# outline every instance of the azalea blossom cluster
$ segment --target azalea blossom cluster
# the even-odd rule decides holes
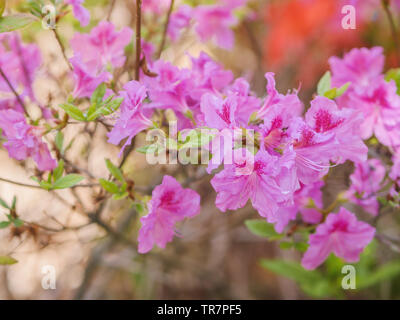
[[[183,69],[156,57],[153,45],[142,40],[141,60],[151,72],[140,69],[140,79],[127,81],[120,85],[113,76],[118,68],[123,68],[127,60],[126,49],[133,41],[134,32],[128,26],[119,30],[110,22],[102,21],[88,33],[76,33],[70,42],[73,55],[68,60],[74,85],[70,102],[77,104],[92,97],[103,83],[108,84],[103,97],[117,96],[123,100],[118,112],[104,114],[103,120],[112,127],[107,134],[108,142],[119,147],[121,157],[138,134],[155,129],[163,130],[167,137],[172,136],[163,125],[167,111],[173,113],[179,132],[202,129],[212,129],[214,133],[210,140],[195,147],[210,152],[212,156],[207,164],[207,172],[212,175],[211,184],[216,193],[215,205],[222,212],[233,211],[245,207],[248,201],[263,219],[274,226],[277,233],[285,233],[291,222],[312,228],[302,263],[305,268],[313,269],[321,265],[331,252],[349,262],[356,262],[366,245],[372,241],[376,230],[373,226],[358,219],[355,214],[343,207],[336,213],[324,209],[321,189],[325,186],[324,178],[331,168],[350,160],[356,169],[350,178],[351,186],[343,197],[375,216],[379,213],[378,195],[385,181],[387,169],[379,159],[368,159],[368,148],[365,141],[375,139],[392,152],[394,164],[389,175],[393,183],[391,194],[396,195],[400,173],[400,98],[396,82],[387,78],[383,71],[385,58],[381,47],[354,49],[341,58],[333,57],[329,60],[332,76],[329,88],[320,92],[305,106],[295,89],[283,94],[276,89],[275,74],[270,72],[265,75],[267,83],[265,96],[260,97],[252,92],[248,80],[242,77],[237,78],[203,51],[197,57],[189,56],[190,66]],[[32,156],[40,171],[51,171],[58,165],[43,138],[45,126],[38,121],[32,121],[22,102],[28,101],[38,104],[48,122],[54,121],[53,114],[37,102],[32,87],[40,61],[40,54],[36,46],[23,44],[15,33],[7,33],[0,37],[0,67],[7,76],[0,79],[0,91],[9,95],[0,99],[0,126],[10,157],[22,161]],[[173,176],[165,176],[161,184],[153,189],[151,200],[147,202],[148,214],[142,217],[138,240],[140,253],[149,252],[156,245],[162,249],[174,238],[177,223],[200,213],[200,196],[196,191],[183,187]],[[213,40],[222,48],[232,48],[234,39],[232,29],[238,22],[233,11],[244,6],[247,1],[226,1],[211,5],[192,6],[182,5],[171,16],[167,34],[174,42],[193,21],[195,31],[201,41]],[[87,25],[90,18],[81,1],[67,0],[82,25]],[[164,2],[144,1],[144,12],[158,13]],[[224,139],[228,131],[230,139]],[[216,142],[219,148],[211,148]]]

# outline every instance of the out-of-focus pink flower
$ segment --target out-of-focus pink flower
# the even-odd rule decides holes
[[[154,63],[152,70],[159,76],[153,78],[147,77],[143,80],[149,90],[149,96],[151,100],[150,106],[153,108],[167,109],[171,109],[184,115],[190,110],[188,103],[189,93],[193,86],[193,84],[190,78],[190,74],[188,69],[180,69],[172,65],[171,63],[159,60]]]
[[[394,180],[394,181],[400,178],[400,149],[397,149],[392,158],[393,165],[392,167],[389,175],[390,179]]]
[[[294,165],[294,153],[289,151],[285,153],[283,157],[275,157],[260,149],[255,156],[246,149],[235,149],[234,154],[233,164],[225,164],[224,170],[217,174],[211,181],[212,186],[217,191],[216,205],[221,211],[234,210],[244,207],[250,198],[254,208],[258,211],[260,215],[266,218],[269,223],[275,223],[279,222],[280,216],[276,214],[280,206],[293,205],[293,194],[299,187]]]
[[[175,12],[171,15],[170,20],[168,27],[168,36],[173,40],[171,41],[176,41],[178,40],[182,30],[190,25],[190,22],[192,18],[193,9],[191,6],[187,5],[181,5],[176,12]]]
[[[26,123],[25,116],[21,113],[10,109],[8,110],[0,110],[0,127],[3,131],[3,135],[6,137],[7,141],[3,146],[8,150],[10,157],[11,157],[17,160],[24,160],[29,157],[32,157],[35,161],[39,170],[44,171],[52,170],[56,167],[57,163],[52,157],[46,144],[42,140],[39,133],[39,129]]]
[[[310,245],[302,260],[303,267],[310,270],[316,268],[324,262],[331,252],[332,253],[350,263],[358,262],[360,254],[364,249],[373,239],[375,232],[375,228],[364,222],[358,221],[355,215],[344,208],[341,208],[338,214],[330,213],[327,217],[325,222],[317,227],[315,234],[310,235],[309,244]]]
[[[172,240],[175,233],[175,224],[180,221],[186,218],[190,218],[200,213],[200,196],[194,191],[190,189],[183,189],[181,185],[171,176],[164,176],[162,184],[153,189],[152,198],[148,203],[148,207],[149,213],[141,219],[142,226],[140,230],[138,240],[139,244],[138,253],[148,253],[155,244],[161,248],[165,248],[166,244]]]
[[[386,171],[381,161],[377,159],[371,159],[365,162],[355,164],[355,171],[350,177],[351,185],[347,193],[348,196],[351,201],[359,205],[372,215],[376,216],[379,211],[379,204],[377,198],[377,192],[382,188],[381,184],[385,176]]]
[[[213,40],[216,45],[228,50],[232,48],[234,44],[234,32],[230,29],[237,24],[238,20],[233,14],[232,9],[228,7],[220,5],[201,5],[196,7],[193,15],[196,22],[196,27],[195,29],[201,41]]]
[[[16,33],[12,32],[10,33],[2,33],[0,36],[0,65],[3,71],[6,75],[8,79],[15,89],[19,89],[19,85],[23,88],[23,92],[19,92],[21,96],[28,95],[33,101],[35,98],[32,87],[38,70],[42,62],[39,48],[33,44],[26,45],[21,42],[20,36]],[[11,89],[1,76],[0,79],[0,91],[11,92]]]
[[[85,27],[89,24],[90,20],[90,12],[81,4],[85,1],[83,0],[65,0],[65,3],[71,5],[72,7],[75,18],[80,22],[81,26]]]
[[[171,0],[143,0],[142,5],[142,10],[145,12],[150,12],[158,15],[168,8],[169,5]]]
[[[375,47],[371,49],[364,48],[352,50],[341,59],[333,57],[329,60],[333,74],[332,81],[334,86],[340,86],[350,81],[350,87],[343,96],[338,99],[338,103],[341,108],[349,108],[358,110],[363,114],[364,120],[360,126],[362,139],[368,139],[374,134],[381,143],[385,145],[394,147],[400,145],[400,97],[396,94],[397,88],[394,81],[389,82],[385,81],[382,73],[384,62],[383,49],[379,47]]]
[[[142,103],[147,96],[147,88],[136,81],[131,81],[124,85],[124,90],[119,94],[124,99],[120,109],[119,117],[113,129],[108,134],[108,142],[117,145],[124,139],[128,138],[125,143],[120,152],[120,156],[122,154],[126,146],[130,145],[133,138],[140,132],[153,125],[152,121],[142,114]]]
[[[124,49],[130,43],[132,39],[133,32],[130,28],[126,27],[120,31],[116,31],[114,26],[111,22],[101,21],[99,25],[91,30],[90,34],[81,34],[77,33],[71,41],[71,46],[74,50],[74,54],[82,57],[83,62],[91,67],[98,67],[105,68],[111,65],[116,68],[123,66],[126,59]]]
[[[82,62],[81,58],[79,55],[71,58],[70,61],[73,67],[73,74],[75,81],[75,87],[73,93],[74,98],[90,97],[94,91],[101,83],[109,81],[111,78],[111,74],[107,72],[102,72],[98,73],[95,68],[91,68],[90,66],[86,65]]]
[[[363,121],[362,113],[354,110],[346,109],[340,111],[334,101],[324,97],[318,96],[311,102],[311,106],[305,116],[307,124],[318,133],[325,133],[327,134],[334,133],[338,143],[336,159],[332,159],[338,163],[342,163],[348,160],[355,162],[363,162],[367,160],[368,149],[361,138],[360,126],[362,125]]]

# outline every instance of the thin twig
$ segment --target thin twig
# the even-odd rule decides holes
[[[109,11],[108,12],[107,17],[107,21],[110,21],[113,10],[115,6],[116,0],[112,0]]]
[[[388,19],[392,35],[393,41],[395,46],[397,59],[397,62],[400,63],[400,46],[398,42],[396,24],[395,26],[394,19],[392,13],[390,9],[390,5],[388,0],[381,0],[382,5]]]
[[[163,34],[162,38],[158,52],[158,56],[157,54],[158,59],[160,58],[163,50],[164,50],[166,39],[168,29],[170,21],[170,18],[173,10],[174,4],[174,0],[171,0],[166,20],[164,26]]]
[[[0,178],[0,181],[28,188],[32,188],[44,190],[41,186],[37,185],[26,184],[24,183],[18,182],[3,178]],[[96,187],[101,185],[98,184],[79,184],[72,187],[73,188],[91,188]]]
[[[136,57],[135,76],[135,80],[139,82],[140,76],[140,70],[141,50],[141,12],[142,0],[136,0]]]
[[[18,182],[3,178],[0,178],[0,181],[16,185],[24,187],[39,189],[43,189],[40,186],[36,185],[32,185]]]
[[[66,51],[64,46],[56,29],[52,29],[52,30],[59,45],[62,52],[62,54],[70,70],[73,71],[73,68],[66,55]]]
[[[0,73],[2,77],[9,87],[15,96],[17,100],[23,109],[26,116],[29,117],[29,115],[27,112],[26,106],[25,105],[21,98],[9,80],[4,72],[0,66]]]

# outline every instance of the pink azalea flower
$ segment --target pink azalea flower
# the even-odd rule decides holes
[[[111,22],[101,21],[99,25],[91,30],[90,34],[81,34],[77,33],[71,41],[71,46],[73,49],[75,55],[80,55],[85,63],[91,66],[91,67],[98,66],[105,68],[111,65],[116,68],[121,67],[124,65],[126,59],[124,49],[130,43],[132,39],[133,32],[130,28],[126,27],[119,32],[115,30],[115,26]]]
[[[211,173],[211,171],[219,167],[220,164],[231,155],[234,143],[234,131],[237,127],[236,122],[235,115],[237,108],[237,100],[235,96],[231,96],[225,99],[223,99],[216,95],[209,93],[207,93],[202,96],[200,107],[204,117],[204,122],[207,127],[215,129],[218,133],[210,144],[211,147],[214,143],[218,148],[211,148],[212,157],[207,168],[207,172]],[[205,146],[207,149],[209,146]]]
[[[280,158],[269,155],[266,151],[260,150],[255,156],[246,149],[235,149],[233,165],[229,165],[225,164],[224,170],[214,176],[210,183],[217,192],[216,205],[221,211],[234,210],[244,207],[250,198],[254,208],[264,217],[271,223],[278,223],[280,218],[277,212],[280,206],[289,205],[293,204],[293,194],[299,187],[295,172],[293,152],[288,151]]]
[[[70,61],[73,67],[73,74],[75,81],[75,87],[72,95],[76,98],[90,97],[94,91],[100,84],[104,82],[108,82],[112,77],[110,73],[106,72],[102,72],[98,73],[95,68],[91,68],[91,67],[83,63],[79,55],[71,58]]]
[[[347,193],[348,196],[351,201],[359,205],[368,212],[375,216],[379,213],[379,204],[377,198],[377,192],[382,188],[381,183],[383,182],[386,172],[385,168],[380,160],[376,159],[372,159],[361,163],[356,163],[356,167],[354,173],[350,176],[351,184],[350,188]]]
[[[169,5],[171,0],[143,0],[142,5],[142,10],[145,12],[150,12],[156,14],[160,14],[165,10],[167,9]]]
[[[309,184],[319,180],[327,173],[330,167],[329,160],[336,157],[338,145],[334,132],[326,133],[319,133],[305,123],[302,118],[293,118],[292,122],[287,131],[288,135],[292,141],[293,147],[296,154],[296,161],[297,175],[300,181],[305,184]]]
[[[192,65],[190,77],[194,84],[194,87],[190,94],[192,98],[196,100],[200,100],[202,95],[207,92],[217,94],[231,83],[234,77],[231,71],[224,70],[222,66],[211,58],[209,55],[202,51],[198,58],[191,58]]]
[[[196,7],[193,14],[196,22],[196,27],[195,29],[201,41],[205,42],[212,39],[216,45],[228,50],[232,48],[234,44],[234,32],[230,29],[237,24],[238,20],[233,14],[231,8],[219,5],[201,5]]]
[[[130,145],[133,138],[140,132],[154,125],[152,121],[142,114],[142,102],[147,98],[147,88],[136,81],[131,81],[124,85],[124,90],[119,94],[124,100],[120,108],[120,113],[117,121],[113,129],[108,134],[108,142],[117,145],[124,139],[128,138],[125,143],[120,152],[121,156],[126,146]]]
[[[202,96],[200,108],[204,115],[206,126],[220,130],[227,128],[234,129],[236,125],[235,115],[237,107],[237,102],[234,96],[223,99],[218,96],[208,93],[207,93]]]
[[[382,79],[381,79],[367,87],[362,95],[350,95],[348,98],[348,105],[360,110],[364,115],[365,120],[360,126],[362,139],[369,139],[374,134],[383,145],[395,147],[400,145],[400,96],[396,94],[397,87],[394,81],[388,82]]]
[[[370,49],[366,48],[354,49],[345,55],[343,59],[336,57],[332,57],[328,60],[332,71],[332,85],[335,87],[339,87],[351,81],[351,86],[347,92],[356,91],[368,86],[382,75],[384,64],[384,60],[383,49],[380,47],[374,47]]]
[[[397,88],[394,81],[386,82],[382,74],[384,62],[383,50],[379,47],[375,47],[371,49],[364,48],[352,50],[341,59],[333,57],[329,60],[333,74],[332,80],[333,86],[340,86],[349,82],[351,83],[349,88],[343,96],[338,99],[340,108],[349,108],[356,109],[364,115],[364,120],[360,125],[362,139],[369,139],[374,134],[381,143],[388,146],[395,146],[400,145],[400,97],[396,94]]]
[[[32,157],[35,161],[40,171],[48,171],[54,169],[57,165],[56,161],[52,158],[47,146],[41,139],[38,128],[31,126],[27,124],[24,115],[21,113],[10,109],[8,110],[0,110],[0,127],[3,131],[3,134],[8,141],[3,146],[8,150],[10,157],[11,157],[17,160],[24,160],[29,157]]]
[[[171,15],[170,20],[168,27],[168,35],[171,39],[172,41],[176,41],[178,40],[182,30],[190,25],[190,20],[191,22],[193,10],[191,6],[187,5],[181,5],[176,12],[175,12]]]
[[[337,256],[343,259],[347,262],[352,263],[358,262],[360,254],[364,249],[373,239],[375,232],[375,228],[364,222],[357,220],[356,216],[345,208],[341,208],[338,214],[330,213],[327,217],[324,223],[319,225],[316,230],[315,234],[310,235],[309,244],[310,245],[302,260],[303,267],[310,270],[314,269],[321,265],[332,252]]]
[[[268,82],[267,87],[267,97],[262,107],[258,112],[258,116],[261,120],[268,114],[269,108],[275,105],[279,104],[284,106],[284,108],[294,116],[300,116],[303,110],[303,105],[298,97],[297,92],[287,94],[287,95],[280,94],[276,89],[275,74],[271,72],[269,72],[264,75]]]
[[[200,213],[200,196],[194,191],[190,189],[183,189],[181,185],[171,176],[164,176],[162,184],[153,189],[152,198],[148,203],[148,207],[149,213],[145,216],[141,218],[142,226],[140,230],[138,240],[139,244],[138,253],[148,253],[155,244],[161,248],[165,248],[166,244],[172,240],[175,233],[175,224],[180,221],[186,218],[190,218]]]
[[[0,66],[15,89],[18,89],[20,85],[23,89],[23,92],[19,92],[21,96],[27,95],[33,100],[35,100],[32,86],[38,70],[42,62],[39,48],[33,44],[24,45],[17,33],[11,32],[13,33],[4,33],[0,35]],[[7,83],[0,76],[0,91],[11,92],[11,90]]]
[[[237,122],[243,127],[247,127],[250,119],[251,115],[260,108],[260,99],[253,94],[250,90],[250,84],[243,78],[239,78],[234,81],[234,83],[226,89],[226,96],[236,96],[237,106],[235,117]]]
[[[264,123],[259,128],[258,132],[260,133],[261,147],[263,149],[274,155],[279,155],[282,148],[284,148],[287,143],[291,143],[291,139],[288,134],[287,129],[291,126],[292,122],[295,118],[293,114],[288,110],[289,106],[282,104],[276,104],[269,107],[267,112],[264,117]]]
[[[80,22],[81,26],[85,27],[89,24],[90,20],[90,12],[81,4],[85,1],[83,0],[65,0],[65,3],[71,5],[72,7],[75,18]]]
[[[190,94],[193,88],[194,84],[192,80],[188,69],[180,69],[172,65],[171,63],[158,60],[153,64],[152,69],[158,76],[153,78],[151,77],[146,77],[142,79],[149,91],[149,97],[151,101],[147,107],[149,108],[168,109],[172,109],[175,113],[177,117],[178,130],[189,128],[193,128],[193,123],[190,119],[190,117],[197,118],[199,111],[199,103],[191,98]]]
[[[322,195],[321,189],[325,183],[322,181],[318,181],[308,185],[301,184],[301,187],[293,194],[294,200],[294,204],[287,207],[283,206],[279,208],[276,215],[279,216],[279,220],[275,225],[275,230],[279,233],[283,232],[284,228],[288,225],[289,222],[296,219],[297,213],[301,213],[303,219],[306,223],[315,224],[320,222],[322,218],[322,214],[315,208],[309,208],[308,206],[311,202],[318,208],[323,208]]]
[[[335,159],[337,163],[342,163],[348,160],[355,162],[363,162],[367,160],[368,147],[363,142],[360,136],[360,127],[363,122],[363,117],[361,113],[350,109],[339,110],[335,102],[327,98],[318,96],[311,103],[311,107],[307,112],[305,116],[307,124],[318,133],[334,133],[339,146],[337,149],[337,159]]]

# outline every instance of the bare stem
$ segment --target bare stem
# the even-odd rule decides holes
[[[39,189],[43,189],[40,186],[27,184],[18,182],[3,178],[0,178],[0,181],[16,185],[25,187]]]
[[[70,70],[73,71],[73,68],[66,55],[66,51],[64,46],[56,29],[52,29],[52,30],[59,45],[63,56]]]
[[[174,0],[171,0],[166,20],[164,26],[162,39],[160,45],[158,52],[158,58],[160,58],[163,50],[164,50],[166,39],[168,29],[170,21],[170,18],[173,10],[174,4]]]
[[[397,35],[397,31],[396,27],[392,13],[390,9],[390,5],[388,0],[381,0],[382,5],[388,19],[392,35],[393,41],[395,46],[397,59],[398,63],[400,63],[400,46],[398,42]]]
[[[26,116],[29,117],[29,115],[27,112],[26,106],[25,105],[21,98],[9,80],[4,72],[0,66],[0,74],[11,90],[15,96],[17,100],[22,107]]]
[[[141,12],[142,0],[136,0],[136,57],[135,76],[135,80],[138,81],[140,80],[140,70],[141,50]]]
[[[116,0],[112,0],[109,11],[108,12],[107,17],[107,21],[110,21],[113,10],[115,6]]]

